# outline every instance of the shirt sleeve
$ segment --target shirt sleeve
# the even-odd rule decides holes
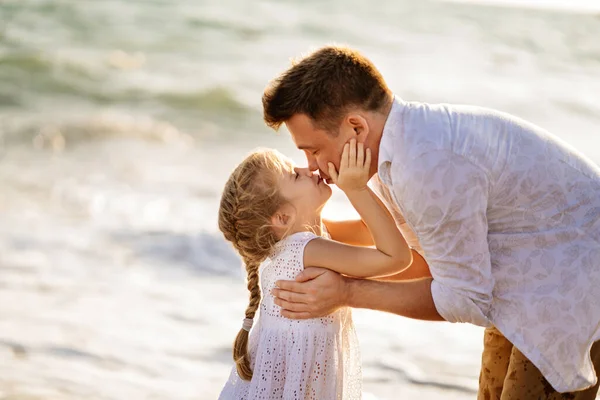
[[[392,168],[393,189],[407,222],[417,235],[434,279],[431,288],[433,299],[438,313],[449,322],[466,322],[481,326],[489,326],[488,314],[492,299],[492,292],[494,284],[487,238],[488,228],[486,211],[488,202],[489,181],[485,171],[463,157],[446,150],[438,150],[425,153],[403,165]]]

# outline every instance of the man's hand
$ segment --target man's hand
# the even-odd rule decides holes
[[[275,297],[275,304],[282,306],[282,315],[287,318],[294,319],[303,319],[323,317],[332,313],[339,308],[348,304],[348,290],[346,290],[346,278],[337,273],[327,269],[311,267],[305,269],[302,273],[298,275],[295,281],[276,281],[277,289],[273,289],[272,293]]]

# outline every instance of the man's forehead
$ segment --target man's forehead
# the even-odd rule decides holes
[[[285,122],[287,128],[294,136],[299,137],[303,137],[318,138],[327,135],[327,132],[317,127],[311,118],[304,114],[295,114]]]
[[[324,141],[327,136],[327,132],[316,129],[309,117],[302,114],[295,115],[286,122],[286,126],[291,135],[296,147],[302,150],[308,150],[322,147]]]

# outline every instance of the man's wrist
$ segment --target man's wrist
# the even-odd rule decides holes
[[[343,277],[342,301],[342,306],[349,307],[356,307],[355,302],[355,298],[354,294],[357,285],[360,280],[355,278],[347,277]]]

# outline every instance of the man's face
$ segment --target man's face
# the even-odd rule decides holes
[[[336,137],[326,131],[315,127],[309,117],[304,114],[295,114],[285,123],[297,148],[304,152],[308,162],[308,167],[310,171],[314,171],[318,170],[321,177],[331,182],[328,172],[328,162],[332,162],[339,171],[339,164],[344,145],[349,140],[352,135],[352,131],[346,132],[342,128]]]

